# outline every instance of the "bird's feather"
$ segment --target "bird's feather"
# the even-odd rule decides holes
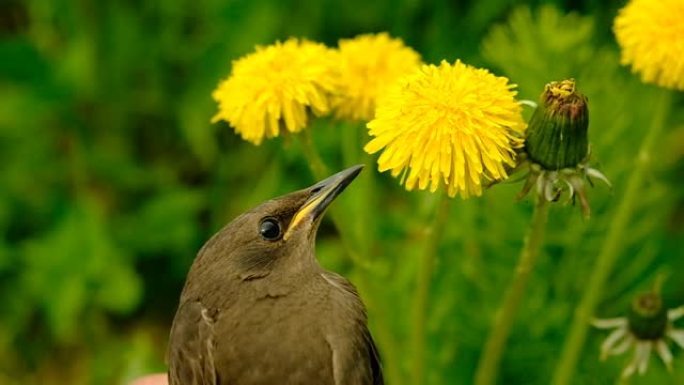
[[[191,301],[182,304],[179,308],[171,330],[171,338],[175,343],[170,345],[167,354],[167,359],[169,363],[169,385],[219,385],[215,368],[214,355],[216,341],[214,333],[214,315],[198,301]]]
[[[339,338],[337,343],[331,343],[333,354],[333,370],[336,385],[353,384],[383,385],[384,381],[380,358],[376,346],[366,325],[367,321],[365,311],[356,289],[347,279],[335,273],[326,271],[320,274],[341,300],[335,301],[339,307],[352,314],[360,314],[355,328]],[[347,378],[351,375],[357,378]]]

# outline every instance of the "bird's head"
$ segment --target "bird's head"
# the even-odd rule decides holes
[[[207,242],[198,255],[192,270],[214,269],[224,275],[228,271],[235,274],[240,280],[247,280],[269,276],[274,270],[283,273],[298,271],[317,264],[314,255],[314,242],[317,230],[324,212],[330,204],[360,172],[363,166],[357,165],[333,175],[309,187],[265,202],[236,218]],[[213,273],[209,271],[204,271],[202,275]]]

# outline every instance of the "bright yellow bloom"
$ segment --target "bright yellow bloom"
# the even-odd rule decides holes
[[[439,66],[427,65],[400,80],[379,103],[374,121],[368,122],[369,134],[374,137],[363,149],[369,153],[375,153],[385,148],[378,160],[380,172],[390,170],[395,177],[403,173],[402,180],[407,190],[429,188],[433,193],[443,182],[450,197],[460,194],[463,198],[481,195],[483,181],[504,179],[508,176],[504,164],[515,166],[515,148],[521,146],[523,134],[526,127],[521,115],[521,106],[515,99],[516,92],[506,77],[498,77],[483,69],[478,69],[458,61],[452,65],[444,61]]]
[[[226,80],[222,81],[212,95],[219,104],[219,110],[211,122],[225,120],[246,140],[258,145],[264,139],[278,136],[282,128],[292,132],[298,132],[306,126],[308,109],[319,116],[330,112],[331,103],[330,96],[336,89],[339,80],[334,51],[321,44],[304,40],[290,39],[283,43],[278,42],[265,47],[257,46],[255,52],[233,62],[232,73]]]
[[[409,47],[405,46],[400,39],[391,38],[387,33],[360,35],[352,39],[342,39],[339,43],[341,82],[340,94],[335,100],[336,117],[355,120],[372,120],[375,111],[376,99],[386,91],[387,87],[400,78],[418,68],[421,63],[420,55]]]
[[[621,48],[621,64],[626,65],[631,65],[633,72],[638,72],[641,76],[642,81],[680,90],[684,90],[684,0],[631,0],[625,7],[620,10],[614,21],[614,31],[618,42]]]

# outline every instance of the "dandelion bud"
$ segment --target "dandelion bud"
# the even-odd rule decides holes
[[[535,111],[530,121],[525,145],[527,154],[533,162],[537,163],[547,170],[559,170],[565,168],[574,168],[585,160],[588,154],[588,111],[587,98],[576,90],[574,79],[569,79],[547,84],[540,98],[539,106]]]
[[[598,179],[610,186],[608,179],[598,170],[589,166],[590,151],[588,141],[588,113],[587,98],[576,90],[574,79],[548,83],[541,96],[541,100],[528,125],[523,154],[525,161],[516,168],[520,169],[528,165],[529,172],[522,190],[518,196],[522,197],[526,195],[535,187],[539,197],[549,202],[557,202],[565,192],[569,201],[574,202],[578,197],[584,217],[590,217],[590,209],[585,186],[585,180]]]
[[[634,300],[628,314],[629,328],[634,335],[643,340],[657,340],[664,336],[668,321],[667,310],[663,307],[662,300],[658,294],[651,292],[639,295]]]

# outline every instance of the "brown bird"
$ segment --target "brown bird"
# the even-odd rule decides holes
[[[239,216],[213,236],[200,250],[188,274],[171,330],[167,355],[170,385],[377,385],[384,384],[377,351],[368,329],[365,308],[352,284],[343,277],[323,269],[316,260],[314,248],[316,233],[325,209],[361,171],[362,166],[355,166],[340,172],[312,186],[266,202]]]

